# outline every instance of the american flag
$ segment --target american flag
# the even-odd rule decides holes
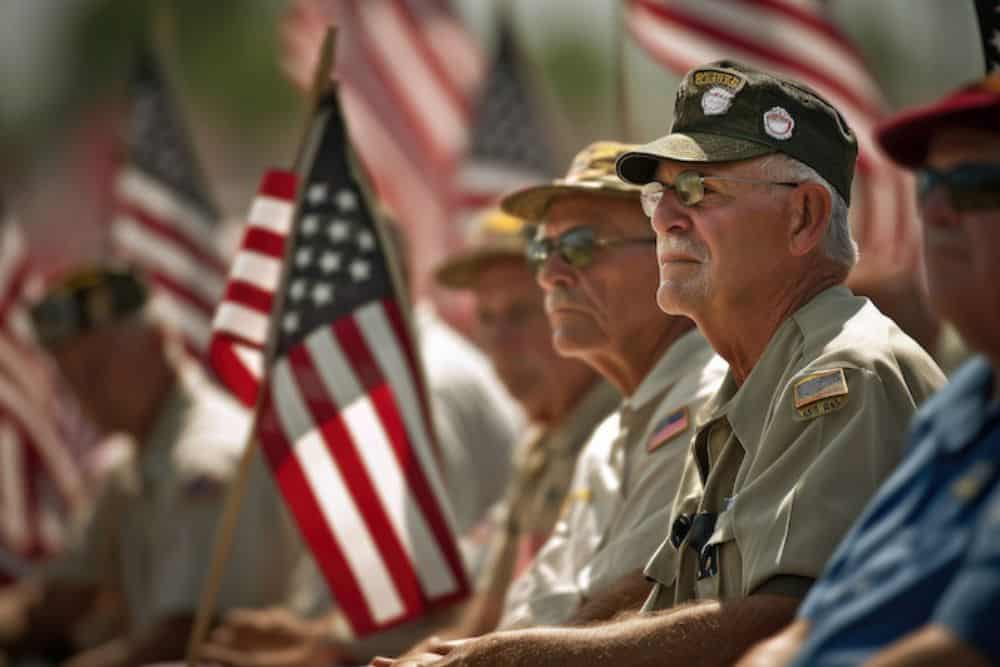
[[[33,341],[25,304],[26,291],[32,277],[23,239],[16,224],[9,220],[0,227],[0,581],[15,579],[26,573],[30,563],[56,551],[60,545],[68,519],[86,501],[88,477],[84,462],[87,450],[96,442],[96,434],[79,412],[75,402],[60,383],[55,370]]]
[[[468,594],[468,583],[454,538],[453,525],[438,470],[427,400],[413,344],[371,209],[352,169],[344,122],[335,95],[320,103],[311,133],[312,155],[292,226],[288,224],[294,186],[290,173],[273,173],[266,179],[253,208],[247,238],[233,267],[244,261],[247,272],[232,282],[216,322],[218,328],[228,304],[254,324],[241,331],[267,331],[266,315],[282,284],[273,323],[274,357],[259,403],[257,435],[273,474],[334,595],[358,637],[422,615],[435,606],[460,599]],[[272,264],[291,238],[283,280],[245,287],[252,266],[265,273],[283,268]],[[251,352],[260,352],[263,342],[256,336],[243,337]],[[216,334],[220,346],[233,338],[230,331]],[[213,341],[213,364],[221,361]]]
[[[695,66],[723,58],[731,58],[800,81],[820,92],[843,113],[859,140],[858,174],[852,198],[852,226],[863,257],[854,273],[908,270],[919,264],[920,233],[913,202],[911,179],[890,163],[877,146],[872,129],[888,110],[878,85],[855,48],[825,15],[821,3],[811,0],[628,0],[626,19],[629,30],[648,54],[678,75]]]
[[[204,358],[209,338],[211,318],[222,292],[226,269],[217,246],[218,212],[203,184],[193,150],[163,71],[150,53],[144,53],[137,60],[126,145],[127,155],[115,179],[115,210],[111,226],[112,251],[142,270],[153,286],[151,309],[166,324],[180,333],[188,350],[198,358]]]
[[[424,293],[432,268],[461,241],[455,221],[458,195],[455,180],[460,160],[468,148],[476,94],[484,73],[484,59],[477,45],[442,0],[300,0],[294,4],[284,24],[286,69],[302,85],[307,85],[315,66],[317,48],[329,23],[338,26],[337,76],[352,139],[381,199],[392,209],[411,238],[415,292]]]
[[[517,47],[510,21],[504,13],[499,19],[498,40],[486,83],[479,92],[470,148],[459,173],[459,185],[463,217],[467,218],[483,208],[493,204],[503,195],[517,188],[548,180],[555,176],[554,154],[529,85],[517,57]]]

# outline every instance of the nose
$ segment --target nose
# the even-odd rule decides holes
[[[666,190],[656,207],[650,220],[653,231],[659,235],[689,231],[691,227],[691,221],[689,215],[691,209],[681,204],[672,190]]]
[[[565,287],[573,284],[577,277],[572,267],[564,260],[559,252],[551,252],[546,259],[539,267],[536,275],[536,279],[540,287],[544,290],[552,289],[560,286]]]
[[[943,187],[937,187],[928,193],[919,204],[921,215],[925,225],[932,227],[953,227],[960,225],[960,216],[951,203],[947,190]]]

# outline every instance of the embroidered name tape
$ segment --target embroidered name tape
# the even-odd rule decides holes
[[[679,434],[687,430],[690,421],[688,409],[686,406],[673,412],[657,424],[647,444],[647,452],[652,452]]]

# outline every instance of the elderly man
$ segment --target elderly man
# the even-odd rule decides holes
[[[647,565],[646,573],[655,583],[642,614],[587,630],[535,629],[501,635],[455,650],[455,664],[479,664],[520,658],[558,665],[601,660],[623,664],[729,664],[754,642],[783,626],[870,495],[899,459],[907,422],[918,404],[944,381],[930,357],[869,303],[841,285],[856,257],[846,218],[856,151],[855,139],[837,111],[806,87],[724,60],[692,70],[680,83],[671,134],[619,158],[618,173],[625,181],[643,185],[644,206],[656,233],[660,277],[657,300],[664,312],[689,315],[730,366],[726,379],[701,415],[664,541]]]
[[[531,421],[518,448],[515,476],[491,519],[477,529],[488,541],[485,560],[473,569],[481,571],[479,591],[455,627],[443,634],[466,637],[495,627],[509,583],[517,567],[523,568],[549,535],[564,501],[577,456],[592,431],[620,402],[620,393],[582,362],[557,355],[552,346],[542,296],[524,256],[526,238],[523,221],[492,208],[473,221],[466,248],[447,259],[437,270],[435,278],[445,288],[471,291],[476,308],[478,341],[499,377]],[[376,652],[400,652],[450,618],[450,613],[439,614],[361,639],[349,638],[334,613],[321,620],[297,624],[285,614],[239,613],[217,632],[208,657],[233,664],[291,665],[368,659]],[[470,431],[445,420],[442,434],[451,460],[460,458],[456,450],[463,446],[474,452],[482,444],[462,442],[456,434]],[[468,474],[449,483],[450,492],[457,501],[467,502],[476,495],[483,480]],[[436,402],[448,397],[464,401],[467,397],[434,395]],[[497,469],[487,461],[479,461],[479,465]]]
[[[83,619],[98,592],[112,590],[124,593],[129,627],[114,639],[72,657],[77,667],[131,665],[181,658],[198,602],[228,479],[235,471],[249,422],[244,411],[203,377],[198,369],[173,354],[165,333],[145,316],[146,289],[134,274],[117,270],[95,269],[76,272],[49,292],[31,312],[40,340],[49,350],[95,424],[104,431],[128,434],[135,441],[135,456],[113,469],[89,521],[61,557],[57,558],[38,580],[30,581],[0,602],[5,612],[0,623],[0,646],[12,651],[47,651],[60,642],[71,643],[74,624]],[[236,534],[236,548],[221,585],[220,608],[282,603],[291,593],[291,579],[285,576],[301,556],[296,536],[262,465],[255,467]],[[260,525],[268,526],[268,540],[259,540]]]
[[[1000,663],[1000,636],[996,633],[1000,602],[1000,416],[996,375],[1000,362],[1000,185],[1000,74],[995,74],[927,106],[902,113],[879,129],[879,139],[886,152],[901,165],[917,170],[930,292],[935,306],[983,356],[964,365],[949,385],[922,409],[915,420],[906,461],[885,484],[839,548],[787,631],[755,650],[742,664],[783,665],[793,656],[795,665],[983,665]]]
[[[719,384],[726,368],[688,318],[662,315],[651,302],[657,279],[652,237],[638,199],[638,188],[622,183],[614,174],[614,162],[633,146],[599,141],[578,154],[564,180],[510,194],[502,203],[509,212],[543,222],[527,252],[537,267],[557,351],[584,360],[621,389],[626,397],[619,412],[599,427],[581,454],[564,517],[527,572],[511,586],[500,628],[522,627],[606,618],[625,607],[637,608],[649,589],[640,571],[645,559],[660,540],[686,457],[695,415]],[[469,646],[464,659],[487,658],[493,641],[506,635],[499,632]],[[527,661],[531,658],[544,662],[546,655],[516,654]],[[642,294],[650,295],[649,307],[642,306]]]

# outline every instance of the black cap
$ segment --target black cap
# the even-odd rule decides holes
[[[60,280],[46,292],[45,296],[31,308],[31,316],[38,339],[43,345],[51,347],[93,329],[122,320],[140,311],[147,301],[147,289],[139,277],[129,270],[114,268],[95,267],[75,271]]]
[[[824,178],[849,202],[851,186],[858,149],[855,136],[839,112],[816,92],[798,82],[777,77],[733,61],[724,60],[695,68],[686,74],[677,91],[673,124],[670,134],[622,155],[617,162],[617,173],[623,181],[640,184],[651,181],[660,160],[701,163],[713,163],[743,160],[774,153],[783,153],[811,167]]]

